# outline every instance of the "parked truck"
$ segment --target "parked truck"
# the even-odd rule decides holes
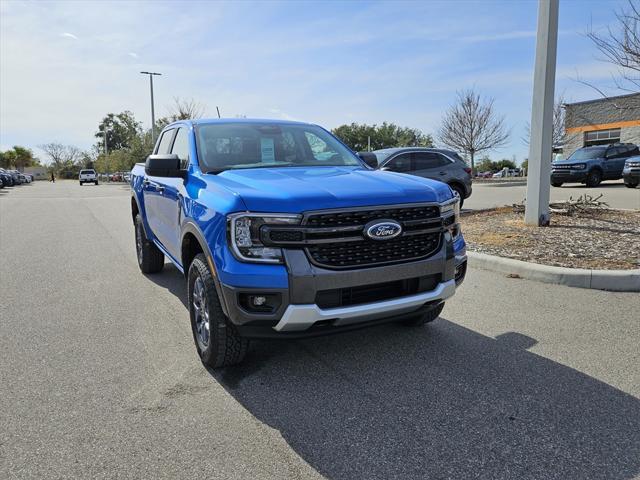
[[[189,313],[195,345],[203,364],[214,368],[237,363],[244,358],[250,338],[295,338],[338,332],[394,320],[417,327],[436,319],[465,276],[467,259],[464,240],[460,229],[458,196],[445,183],[400,173],[375,170],[325,129],[311,124],[269,120],[219,119],[175,122],[164,128],[145,164],[136,164],[131,173],[131,208],[139,268],[146,274],[159,273],[167,258],[186,276]]]

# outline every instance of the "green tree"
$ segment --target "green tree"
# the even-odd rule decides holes
[[[4,152],[0,152],[0,165],[2,168],[15,169],[22,171],[26,167],[39,165],[40,163],[31,150],[20,146],[14,146],[13,148]]]
[[[128,111],[117,114],[110,113],[106,115],[98,126],[98,130],[94,135],[98,140],[95,147],[104,152],[104,133],[106,128],[107,139],[107,152],[128,148],[131,146],[133,139],[142,133],[142,128],[140,123],[135,118],[132,112]]]
[[[495,163],[496,167],[496,170],[501,170],[505,168],[511,169],[515,169],[516,165],[514,161],[509,159],[503,159]]]
[[[332,130],[332,133],[338,137],[355,152],[367,150],[369,138],[372,150],[394,147],[411,146],[433,147],[433,140],[431,135],[422,133],[419,129],[398,126],[392,123],[385,122],[380,125],[376,124],[372,125],[353,123],[349,125],[342,125]]]

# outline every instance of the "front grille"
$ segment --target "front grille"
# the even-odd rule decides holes
[[[383,208],[368,210],[358,210],[342,212],[333,212],[313,214],[307,218],[306,225],[310,226],[325,227],[337,227],[363,225],[373,220],[380,219],[393,219],[400,222],[432,218],[438,218],[440,209],[436,206],[416,206],[414,207],[405,207]]]
[[[267,246],[304,249],[310,261],[317,266],[333,269],[363,268],[371,266],[412,261],[426,258],[434,254],[439,249],[443,232],[456,221],[452,213],[440,218],[440,210],[438,205],[401,205],[399,206],[359,208],[350,210],[335,210],[311,212],[304,215],[301,225],[289,226],[263,225],[260,229],[260,240]],[[377,220],[394,220],[402,225],[402,234],[396,238],[387,240],[372,239],[365,235],[365,228]]]
[[[310,245],[307,250],[313,262],[319,265],[337,268],[357,267],[413,260],[424,258],[438,250],[441,236],[440,232],[403,236],[396,239],[385,241],[375,241],[363,239],[356,241]]]
[[[418,277],[403,280],[360,286],[318,291],[316,295],[315,302],[319,307],[324,309],[351,306],[393,299],[428,291],[435,289],[440,281],[440,275],[430,275],[426,276]]]

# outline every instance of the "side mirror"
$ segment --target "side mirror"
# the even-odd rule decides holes
[[[373,169],[377,169],[378,168],[378,164],[377,157],[374,153],[368,152],[358,152],[357,154],[367,165]]]
[[[156,155],[150,155],[145,162],[145,172],[148,176],[165,177],[175,177],[184,178],[186,174],[185,170],[181,169],[181,161],[177,154],[158,154]]]

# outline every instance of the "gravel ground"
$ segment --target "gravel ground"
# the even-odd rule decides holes
[[[640,266],[640,212],[611,210],[602,210],[592,214],[581,214],[570,216],[553,214],[549,228],[542,228],[526,226],[523,221],[524,214],[515,213],[508,207],[488,211],[474,212],[464,215],[462,222],[464,235],[470,250],[510,258],[548,265],[577,268],[610,269],[634,269]]]

